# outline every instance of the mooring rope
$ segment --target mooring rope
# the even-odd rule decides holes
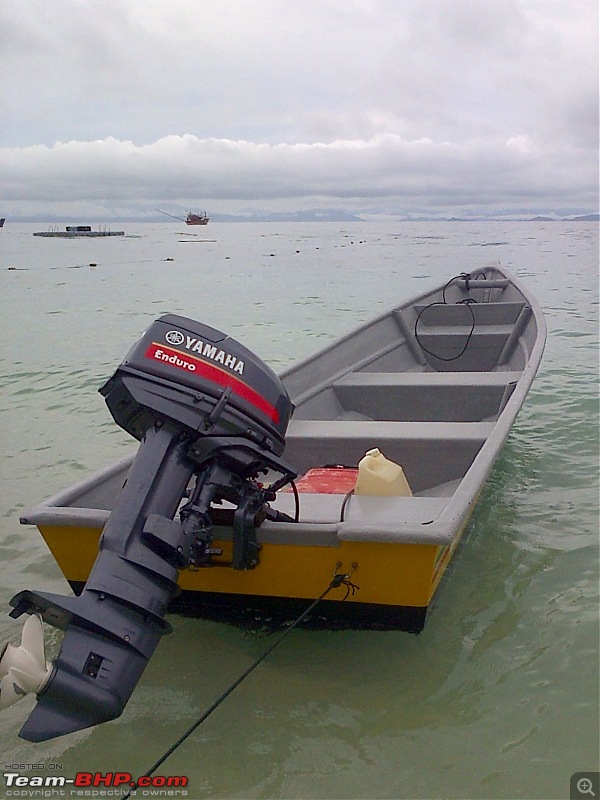
[[[289,633],[303,621],[326,596],[330,591],[343,585],[347,587],[346,598],[351,589],[353,594],[357,587],[350,580],[353,572],[357,565],[353,563],[350,574],[338,573],[337,569],[341,566],[338,562],[334,576],[327,588],[311,603],[299,617],[292,622],[276,641],[272,644],[207,708],[201,715],[136,782],[122,798],[122,800],[127,800],[139,786],[139,781],[143,778],[150,777],[166,760],[218,707],[281,643]]]

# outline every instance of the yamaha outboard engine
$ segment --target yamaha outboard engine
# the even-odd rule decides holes
[[[233,507],[233,569],[250,570],[260,562],[255,527],[267,516],[277,517],[268,504],[277,490],[297,476],[279,459],[293,406],[278,376],[240,343],[213,328],[174,314],[156,320],[137,342],[113,376],[100,390],[116,422],[142,443],[101,537],[98,556],[81,595],[75,597],[25,590],[11,600],[13,618],[25,613],[41,616],[46,622],[65,631],[60,653],[51,667],[45,664],[42,651],[24,641],[16,667],[14,647],[0,665],[0,679],[13,680],[23,661],[31,674],[26,685],[39,692],[37,704],[19,734],[29,741],[42,741],[119,717],[162,635],[172,630],[164,618],[169,602],[177,591],[178,571],[191,565],[209,567],[212,553],[211,503],[228,501]]]

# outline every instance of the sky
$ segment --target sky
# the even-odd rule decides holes
[[[500,216],[536,213],[563,214],[598,212],[598,3],[592,0],[189,0],[0,0],[0,216],[96,217],[100,219],[155,215],[156,208],[246,215],[254,210],[288,211],[315,208],[337,208],[363,215]]]

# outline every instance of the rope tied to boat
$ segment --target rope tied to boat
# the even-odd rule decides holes
[[[152,775],[191,735],[252,672],[267,658],[300,623],[304,621],[326,596],[334,589],[345,586],[347,591],[343,601],[348,597],[350,593],[354,594],[359,587],[352,583],[351,578],[359,564],[352,562],[349,573],[342,573],[338,571],[342,566],[341,562],[336,562],[333,577],[325,590],[314,600],[310,604],[263,653],[228,687],[143,775],[139,777],[135,783],[126,794],[122,796],[122,800],[128,800],[139,786],[139,781]]]

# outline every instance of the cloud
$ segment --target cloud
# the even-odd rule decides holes
[[[92,202],[108,207],[131,202],[152,207],[164,200],[187,205],[210,199],[214,202],[291,201],[347,205],[394,201],[399,205],[458,205],[477,201],[492,208],[510,204],[517,198],[532,202],[560,196],[562,205],[579,201],[587,180],[590,203],[594,189],[583,161],[576,176],[557,152],[550,170],[537,145],[527,136],[518,134],[504,142],[474,141],[460,146],[425,139],[409,142],[394,134],[380,134],[369,140],[339,140],[329,143],[268,144],[220,139],[202,139],[191,135],[169,136],[145,146],[112,138],[91,142],[66,142],[53,145],[0,150],[0,168],[6,189],[13,202],[40,209],[55,201]]]
[[[154,206],[167,200],[233,209],[236,203],[338,202],[358,208],[371,201],[398,207],[416,203],[452,207],[480,204],[488,208],[521,203],[594,208],[597,198],[598,79],[597,74],[597,7],[587,0],[485,0],[326,0],[298,3],[285,0],[228,0],[201,4],[188,0],[54,0],[26,0],[3,5],[0,18],[3,116],[1,160],[4,206],[14,213],[30,213],[53,202],[86,202],[102,208]]]

